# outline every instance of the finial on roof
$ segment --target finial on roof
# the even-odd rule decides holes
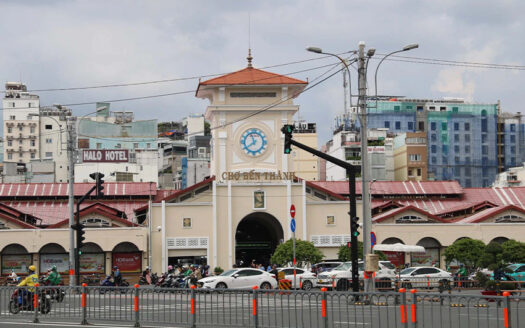
[[[252,60],[253,58],[251,54],[251,48],[249,48],[248,55],[247,59],[248,63],[247,67],[250,68],[254,67],[252,65]]]

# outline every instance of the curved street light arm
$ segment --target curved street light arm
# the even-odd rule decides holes
[[[375,87],[375,91],[376,109],[377,107],[377,101],[378,103],[377,97],[378,93],[377,92],[377,76],[378,70],[383,61],[388,57],[394,54],[406,51],[407,50],[402,49],[390,53],[386,55],[381,59],[376,68],[375,72],[374,81]]]

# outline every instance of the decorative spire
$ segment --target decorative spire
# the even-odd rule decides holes
[[[254,67],[252,65],[252,60],[253,58],[251,54],[251,48],[249,48],[248,55],[248,57],[246,58],[248,62],[248,63],[247,67],[250,68]]]

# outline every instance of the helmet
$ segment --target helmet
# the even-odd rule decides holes
[[[173,266],[172,265],[168,265],[168,270],[172,270],[173,268]]]
[[[53,271],[57,271],[57,269],[56,265],[53,265],[51,269]]]
[[[114,266],[113,269],[115,269],[115,270],[119,268],[116,266]]]
[[[36,267],[34,265],[30,265],[28,268],[29,271],[34,272],[36,271]]]
[[[145,270],[149,270],[150,269],[149,266],[146,266]]]

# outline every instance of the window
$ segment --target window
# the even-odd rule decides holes
[[[455,177],[459,177],[461,174],[461,167],[457,166],[455,168],[454,166],[454,171]]]
[[[384,128],[388,128],[389,130],[390,126],[390,122],[389,121],[385,121],[384,124]]]
[[[96,146],[97,149],[101,149],[102,148],[102,144],[101,143],[97,143]]]
[[[464,149],[465,153],[470,153],[470,146],[468,145],[466,145]]]
[[[11,160],[12,160],[12,153],[8,153],[7,156],[8,159]]]
[[[470,136],[471,135],[467,134],[464,136],[465,142],[470,142]]]
[[[515,154],[516,152],[516,147],[515,146],[511,146],[510,149],[511,154]]]
[[[431,122],[431,130],[435,131],[436,129],[436,122]]]
[[[448,141],[448,135],[446,134],[442,134],[441,136],[441,140],[443,143],[447,143]]]
[[[444,156],[442,158],[442,164],[448,164],[448,157]]]
[[[400,130],[401,128],[401,123],[400,121],[396,121],[395,124],[395,128],[396,130]]]
[[[460,148],[459,145],[455,145],[454,147],[454,151],[455,153],[459,153],[460,152]]]
[[[484,155],[488,155],[488,146],[484,145],[482,147],[482,154]]]
[[[417,110],[418,112],[422,112],[423,110],[423,106],[417,106]]]
[[[432,145],[431,148],[431,153],[436,153],[437,152],[437,148],[436,145]]]
[[[183,228],[191,228],[192,226],[192,219],[190,218],[183,218]]]
[[[414,126],[413,122],[408,122],[408,130],[412,131],[414,130]]]
[[[440,111],[446,111],[447,108],[445,106],[441,106],[440,109]]]
[[[510,135],[510,141],[511,143],[515,143],[516,141],[516,136],[513,134],[514,135]]]
[[[23,143],[23,139],[19,139],[19,145],[22,145]]]
[[[32,107],[32,103],[28,103],[28,107],[31,108]]]
[[[133,146],[134,150],[135,149],[139,148],[139,144],[138,143],[134,143]]]
[[[35,140],[30,140],[30,146],[33,146],[34,148],[35,144]]]
[[[448,128],[447,123],[448,122],[442,122],[441,126],[441,130],[443,131],[447,131]]]
[[[53,155],[53,153],[51,152],[45,152],[45,157],[47,158],[51,158]]]
[[[454,134],[454,142],[459,142],[459,134]]]
[[[419,122],[418,123],[418,130],[420,131],[424,131],[425,127],[424,129],[424,123],[425,122],[421,121]]]
[[[432,135],[431,133],[431,140],[432,142],[436,142],[437,140],[437,136],[434,132]]]
[[[8,119],[12,120],[16,120],[16,116],[14,115],[10,115],[10,118]],[[14,104],[13,102],[13,107],[15,107]]]
[[[422,174],[422,170],[423,169],[419,168],[417,170],[417,176],[421,176]]]
[[[394,106],[394,111],[400,111],[400,107],[401,106],[398,105]]]
[[[482,134],[481,137],[482,137],[481,140],[482,143],[487,143],[488,136],[486,135],[488,134]]]
[[[18,128],[19,132],[22,132],[23,131],[23,127],[21,124]]]
[[[335,225],[335,216],[327,216],[326,221],[326,225]]]
[[[510,130],[511,132],[515,132],[516,128],[516,125],[514,124],[510,124]]]
[[[265,209],[265,192],[263,191],[254,191],[253,196],[253,208],[256,209]]]
[[[460,159],[459,156],[455,156],[454,158],[454,162],[455,164],[459,164],[460,163]]]
[[[465,179],[465,187],[471,187],[472,183],[471,185],[471,179]]]
[[[35,127],[31,126],[30,129],[30,133],[35,133]]]
[[[488,123],[487,118],[486,120],[485,118],[481,120],[481,131],[484,132],[488,132]]]
[[[488,157],[484,157],[486,156],[482,157],[482,165],[489,165]]]
[[[121,149],[121,147],[122,147],[120,143],[117,143],[115,147],[117,149]]]
[[[45,140],[47,144],[51,144],[52,142],[52,138],[46,138],[46,140]]]
[[[421,161],[421,154],[409,154],[409,161]]]
[[[243,98],[262,97],[276,97],[276,92],[231,92],[230,95],[231,98]]]
[[[12,133],[12,127],[8,127],[7,131],[8,133]]]
[[[46,124],[45,127],[46,130],[52,130],[52,125],[50,124]]]
[[[437,160],[435,156],[431,157],[431,162],[432,164],[436,164],[437,162]]]
[[[454,124],[454,130],[457,131],[459,130],[459,124],[460,123],[456,122]]]
[[[8,140],[7,145],[7,146],[11,147],[12,145],[12,140]]]
[[[464,130],[466,131],[470,131],[470,123],[466,122],[464,124]]]
[[[471,174],[471,168],[469,167],[465,167],[464,170],[464,172],[466,176],[470,176]]]
[[[499,223],[512,222],[525,222],[525,219],[522,217],[510,214],[508,215],[502,216],[496,219],[495,222]]]
[[[151,144],[149,143],[147,143],[146,146],[147,149],[150,149],[151,148]]]
[[[442,151],[444,154],[448,153],[448,145],[442,145]]]
[[[98,218],[89,218],[81,221],[81,223],[87,227],[93,228],[100,227],[110,227],[110,223],[109,221]]]
[[[452,107],[452,112],[454,113],[458,113],[459,109],[458,107]]]

